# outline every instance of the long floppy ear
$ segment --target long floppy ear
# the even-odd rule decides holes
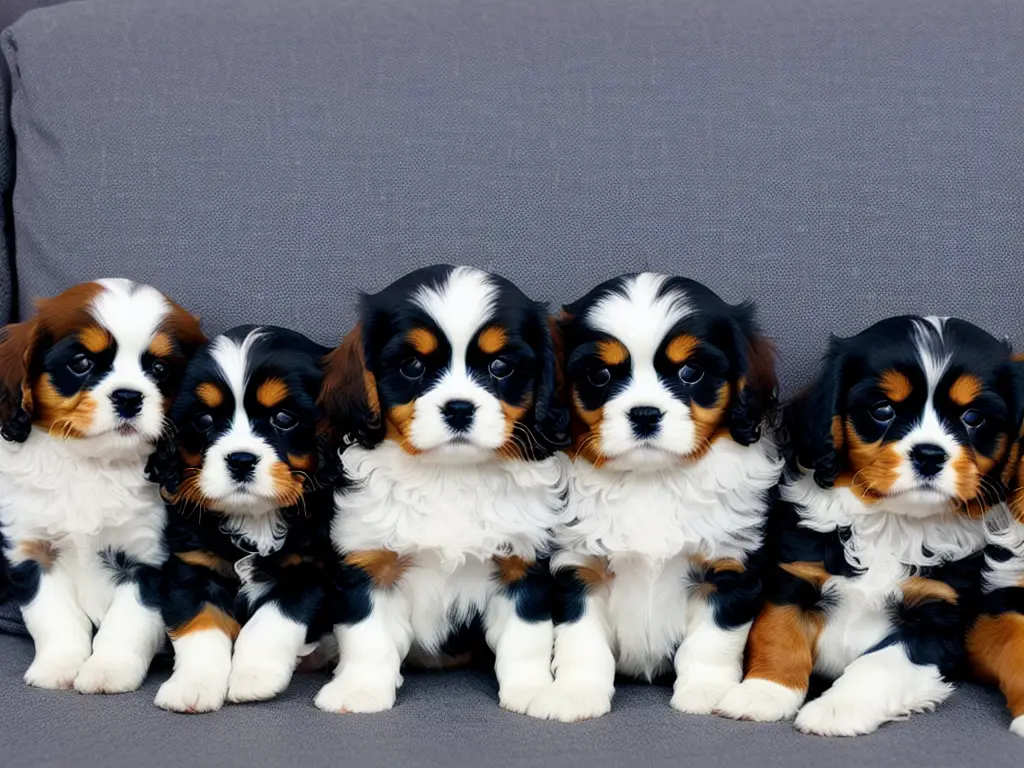
[[[356,442],[371,449],[383,440],[385,432],[375,377],[367,367],[362,324],[360,323],[342,340],[341,344],[323,359],[324,377],[318,403],[326,416],[321,430],[334,444],[338,445]]]
[[[753,303],[745,303],[734,308],[734,314],[728,322],[731,352],[734,368],[734,382],[728,422],[731,438],[741,445],[751,445],[760,439],[764,423],[773,413],[777,401],[776,354],[774,346],[759,330],[755,321]]]
[[[831,488],[842,469],[842,454],[844,442],[843,419],[839,402],[846,361],[846,356],[842,339],[832,336],[818,376],[808,389],[786,406],[784,422],[788,436],[791,459],[801,466],[813,470],[815,482],[823,488]]]
[[[146,479],[159,485],[161,494],[165,500],[170,500],[177,491],[181,482],[183,471],[183,463],[177,449],[174,433],[169,427],[160,438],[148,459],[145,469],[145,475]]]
[[[1006,375],[1009,393],[1009,403],[1011,407],[1011,441],[1006,464],[1002,474],[1003,483],[1012,491],[1022,495],[1018,497],[1024,499],[1024,355],[1017,355],[1007,366]],[[1019,513],[1024,513],[1022,508]]]
[[[565,406],[565,382],[563,366],[563,348],[561,330],[553,318],[548,317],[544,306],[538,305],[537,309],[540,320],[541,356],[541,369],[536,388],[535,415],[535,429],[539,436],[549,447],[557,450],[568,447],[571,441],[569,433],[569,413]]]
[[[33,408],[32,392],[29,379],[29,370],[36,337],[37,321],[32,320],[0,327],[0,435],[4,440],[21,443],[27,439],[30,433]]]

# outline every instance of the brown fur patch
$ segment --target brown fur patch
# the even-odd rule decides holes
[[[813,665],[814,647],[826,620],[820,612],[804,612],[798,606],[767,603],[753,623],[747,645],[747,678],[768,680],[797,691],[807,691]]]
[[[209,408],[218,408],[224,401],[224,396],[222,391],[217,384],[210,382],[202,382],[195,388],[195,394],[200,401]]]
[[[971,664],[976,674],[981,680],[998,685],[1006,699],[1009,710],[1014,718],[1024,715],[1024,616],[1017,613],[1007,613],[999,615],[982,615],[968,633],[967,648]]]
[[[304,485],[302,477],[294,473],[289,465],[284,462],[277,460],[271,466],[269,472],[272,481],[277,502],[282,507],[289,507],[297,505],[301,501],[304,490]]]
[[[840,450],[844,443],[844,431],[842,418],[838,415],[832,417],[831,427],[831,431],[833,446],[836,450]]]
[[[409,454],[415,455],[420,452],[410,441],[408,436],[415,413],[415,402],[395,406],[387,410],[386,418],[386,438],[398,443]]]
[[[33,388],[35,405],[34,420],[36,424],[48,430],[51,435],[64,439],[84,437],[91,426],[96,410],[96,403],[90,391],[82,390],[68,397],[64,397],[55,389],[48,374],[42,374],[36,380]]]
[[[971,453],[967,448],[960,446],[950,463],[954,472],[956,493],[962,503],[962,511],[972,512],[970,502],[979,494],[981,482],[978,468]],[[977,513],[983,513],[983,509],[977,509]]]
[[[873,443],[865,443],[856,432],[851,419],[846,422],[846,443],[848,447],[847,455],[854,474],[848,479],[851,490],[862,500],[868,503],[876,501],[887,493],[897,479],[897,472],[901,459],[892,446],[881,441]]]
[[[1006,454],[1008,441],[1007,436],[1004,434],[997,437],[996,444],[991,455],[986,455],[976,452],[974,455],[974,461],[977,466],[977,470],[980,475],[984,476],[989,474],[1003,458]]]
[[[0,329],[0,422],[6,422],[13,417],[18,408],[22,408],[30,414],[33,410],[32,392],[28,378],[28,370],[33,353],[38,323],[34,320],[24,322],[7,325]]]
[[[406,339],[410,345],[415,349],[418,354],[425,356],[429,355],[436,351],[439,345],[436,335],[431,331],[422,327],[418,327],[410,330],[406,335]]]
[[[281,379],[276,377],[270,377],[261,383],[257,389],[256,396],[258,402],[263,406],[267,408],[273,408],[288,398],[289,392],[287,384]]]
[[[92,325],[79,332],[78,337],[80,343],[90,352],[94,354],[98,354],[109,348],[113,342],[113,337],[106,329],[96,325]]]
[[[316,469],[316,457],[312,454],[293,454],[289,453],[286,457],[289,465],[295,470],[305,472],[310,472]]]
[[[599,556],[588,556],[582,564],[575,567],[576,577],[590,591],[609,585],[614,579],[614,573],[609,570],[607,559]]]
[[[178,627],[168,628],[168,634],[172,640],[175,640],[198,631],[215,630],[223,632],[233,640],[237,637],[240,630],[240,625],[235,619],[216,607],[206,603],[197,615]]]
[[[571,428],[572,443],[569,453],[571,459],[575,460],[580,457],[598,467],[604,463],[605,458],[601,450],[601,426],[603,418],[603,409],[598,409],[591,411],[584,408],[575,389],[572,394],[572,402],[573,406]]]
[[[163,358],[169,357],[173,355],[175,351],[175,345],[170,335],[164,331],[158,331],[152,338],[148,347],[149,353],[156,357]]]
[[[507,344],[508,338],[506,330],[499,326],[490,326],[481,332],[477,342],[480,349],[484,354],[492,355],[497,353],[503,349]]]
[[[680,365],[690,357],[695,349],[699,346],[700,342],[697,338],[686,334],[682,334],[673,338],[668,344],[665,351],[667,358],[674,364]]]
[[[956,605],[959,598],[957,591],[947,583],[937,580],[917,576],[913,576],[903,581],[900,586],[903,596],[903,603],[908,606],[917,606],[927,602],[942,601]]]
[[[176,558],[189,565],[208,569],[222,576],[234,579],[237,578],[235,573],[233,563],[208,551],[200,550],[194,550],[183,552],[175,553]]]
[[[178,445],[178,451],[179,455],[186,466],[194,468],[200,467],[202,463],[202,454],[190,452],[184,446]]]
[[[41,540],[27,540],[20,543],[17,550],[17,556],[22,561],[30,560],[36,562],[44,572],[50,572],[60,552],[53,543]]]
[[[353,330],[345,336],[340,345],[323,359],[324,377],[318,403],[328,416],[321,424],[320,431],[340,441],[341,435],[335,435],[331,420],[338,414],[353,411],[363,411],[366,419],[372,421],[380,417],[380,403],[375,378],[367,368],[364,355],[361,324],[357,324]]]
[[[379,549],[377,550],[365,550],[348,553],[345,557],[346,564],[358,568],[368,574],[373,581],[376,588],[390,588],[398,582],[411,564],[411,557],[403,556],[389,550]]]
[[[526,577],[528,570],[532,563],[519,556],[495,556],[494,561],[497,567],[497,575],[500,582],[504,585],[510,585],[520,581]]]
[[[597,342],[597,351],[598,357],[605,365],[612,366],[620,365],[628,360],[629,356],[628,349],[620,341],[613,339],[606,339]]]
[[[889,400],[895,403],[900,403],[906,400],[913,392],[913,387],[911,382],[907,376],[901,372],[893,369],[884,371],[879,380],[879,387]]]
[[[958,405],[964,407],[974,401],[983,390],[983,383],[978,377],[971,374],[962,374],[950,385],[949,395],[952,401]]]
[[[730,389],[727,383],[723,383],[717,394],[716,402],[710,407],[704,407],[691,400],[690,405],[691,417],[694,423],[697,442],[694,452],[694,457],[699,457],[710,447],[711,439],[716,430],[722,423],[725,417],[730,398]]]
[[[503,400],[499,401],[503,412],[505,422],[504,426],[505,442],[498,450],[499,456],[513,460],[528,460],[534,456],[535,452],[534,440],[523,432],[516,433],[516,427],[529,413],[532,402],[532,393],[524,405],[518,406],[508,403]]]
[[[820,589],[832,576],[825,569],[823,561],[796,561],[788,563],[779,563],[779,567],[786,572],[811,584]]]

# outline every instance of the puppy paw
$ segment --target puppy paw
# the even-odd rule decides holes
[[[1024,737],[1024,715],[1015,718],[1011,723],[1009,728],[1010,732],[1020,737]]]
[[[499,688],[499,703],[501,707],[507,710],[521,714],[528,714],[529,705],[545,690],[552,685],[548,683],[531,685],[527,684],[505,685]]]
[[[732,687],[726,691],[713,710],[715,714],[732,719],[762,722],[770,722],[793,719],[805,697],[804,693],[767,680],[752,678]]]
[[[84,694],[112,694],[130,692],[136,690],[141,686],[149,665],[135,658],[113,658],[93,655],[85,662],[74,681],[74,690]]]
[[[251,663],[235,664],[232,667],[228,685],[227,700],[233,703],[239,703],[268,700],[283,692],[291,680],[293,668],[289,663],[284,665],[268,663],[259,664]]]
[[[852,736],[869,734],[875,731],[888,719],[877,703],[856,699],[841,695],[831,695],[827,693],[802,707],[796,717],[795,727],[803,733],[824,736]]]
[[[173,675],[159,689],[154,702],[158,707],[172,712],[192,714],[217,711],[223,706],[228,688],[223,682],[177,675]]]
[[[352,681],[339,676],[322,688],[315,699],[315,706],[324,711],[335,713],[373,713],[389,710],[394,706],[396,695],[396,687],[390,683],[383,685]]]
[[[27,685],[43,689],[60,690],[68,690],[72,688],[75,680],[88,655],[88,650],[84,653],[71,651],[51,651],[42,654],[38,654],[24,675],[24,680]]]
[[[681,684],[677,684],[670,702],[671,706],[678,711],[689,714],[706,715],[712,713],[727,691],[734,687],[737,683],[733,682],[702,681]]]
[[[570,723],[599,717],[611,711],[612,693],[600,686],[573,685],[556,681],[536,694],[527,707],[525,714],[534,718],[560,721]]]

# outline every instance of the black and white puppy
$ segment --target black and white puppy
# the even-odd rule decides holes
[[[29,685],[45,688],[73,688],[82,693],[113,693],[137,689],[164,637],[155,591],[157,571],[164,560],[163,531],[166,512],[155,485],[146,480],[145,471],[189,356],[204,341],[197,320],[154,288],[119,278],[80,284],[55,297],[38,301],[34,317],[0,330],[0,538],[10,565],[8,588],[21,605],[25,623],[35,643],[35,657],[24,678]]]
[[[796,728],[811,734],[842,736],[870,733],[886,722],[934,708],[952,692],[951,682],[966,668],[964,637],[978,603],[986,515],[1003,504],[999,479],[1014,434],[1008,346],[969,322],[951,318],[905,316],[884,320],[851,338],[833,338],[820,375],[807,392],[785,410],[791,460],[774,520],[772,563],[766,574],[766,601],[750,634],[747,677],[717,707],[727,717],[763,721],[796,717]],[[804,704],[811,671],[836,680],[821,697]]]
[[[173,445],[165,445],[160,468],[164,495],[169,502],[167,537],[169,555],[161,588],[161,606],[175,654],[174,675],[158,690],[156,705],[175,712],[203,712],[219,709],[226,699],[237,702],[268,699],[286,689],[303,648],[331,630],[334,622],[329,618],[333,555],[329,536],[333,505],[333,474],[322,458],[317,434],[322,415],[317,403],[322,379],[321,360],[329,351],[294,331],[268,326],[243,326],[219,335],[197,353],[187,370],[180,394],[169,413],[174,430]]]
[[[552,635],[546,555],[549,531],[564,506],[565,464],[550,448],[564,438],[566,413],[555,405],[555,355],[545,311],[503,278],[468,267],[439,266],[414,271],[378,294],[362,297],[360,325],[332,355],[321,400],[337,436],[350,435],[354,441],[340,456],[351,487],[337,494],[332,538],[351,578],[343,619],[335,630],[342,657],[334,679],[317,695],[316,706],[333,712],[370,712],[392,708],[401,679],[400,668],[408,656],[438,664],[446,640],[457,630],[479,618],[495,656],[501,706],[524,713],[536,694],[551,682]]]
[[[775,396],[774,354],[756,328],[752,305],[730,306],[701,284],[682,278],[645,273],[612,278],[564,309],[562,321],[567,380],[572,404],[572,465],[567,523],[558,527],[552,564],[559,587],[554,659],[555,683],[532,702],[527,714],[570,722],[600,715],[610,710],[616,671],[650,680],[674,667],[676,678],[672,706],[688,713],[710,713],[724,693],[741,680],[744,644],[760,597],[759,555],[772,491],[783,467],[771,439],[762,436],[762,424]]]

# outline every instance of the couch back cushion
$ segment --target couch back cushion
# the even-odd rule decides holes
[[[85,0],[29,12],[7,31],[2,47],[12,69],[11,117],[16,143],[15,231],[23,315],[30,299],[96,276],[121,275],[157,284],[201,316],[210,333],[244,321],[286,324],[332,344],[351,323],[356,290],[376,290],[411,268],[433,262],[467,263],[498,271],[554,306],[577,297],[598,281],[624,271],[652,269],[696,277],[730,300],[757,299],[764,327],[779,341],[787,392],[808,380],[830,332],[851,333],[888,314],[912,312],[958,315],[1022,342],[1021,257],[1024,240],[1020,133],[1024,120],[1024,61],[1018,46],[1024,4],[967,0],[811,0],[623,3],[618,0],[437,0]]]

